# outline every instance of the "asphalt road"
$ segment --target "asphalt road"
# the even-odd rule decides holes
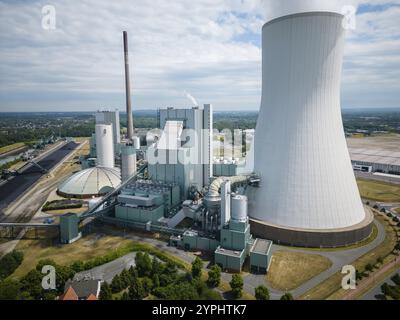
[[[135,262],[136,252],[131,252],[131,253],[110,262],[97,267],[93,268],[89,270],[77,273],[74,277],[74,280],[93,279],[104,281],[110,284],[115,275],[120,274],[124,269],[128,269],[132,266],[135,266]]]
[[[394,176],[379,175],[371,173],[362,172],[358,171],[354,171],[356,177],[359,178],[363,178],[365,179],[378,181],[395,184],[400,184],[400,176],[398,176],[392,175]]]
[[[13,178],[4,184],[0,186],[0,220],[3,215],[2,210],[12,203],[14,201],[22,194],[31,187],[44,175],[37,167],[32,165],[32,166],[28,168],[21,174]],[[37,162],[38,164],[47,170],[50,170],[54,167],[66,156],[79,145],[74,142],[69,142],[60,148],[52,152],[46,156],[41,160]]]

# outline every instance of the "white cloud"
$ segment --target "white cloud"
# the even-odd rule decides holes
[[[202,103],[212,102],[216,107],[228,109],[257,109],[260,101],[261,71],[261,54],[259,42],[261,27],[265,20],[282,14],[308,10],[337,10],[342,5],[351,3],[356,5],[367,1],[312,1],[208,0],[177,0],[173,1],[155,0],[150,3],[144,0],[97,1],[93,0],[77,1],[59,0],[53,2],[57,13],[57,30],[47,31],[41,28],[41,8],[48,2],[38,1],[28,4],[24,2],[0,2],[0,99],[0,111],[21,108],[77,107],[92,108],[107,104],[124,108],[124,88],[122,42],[122,30],[128,30],[129,39],[134,107],[154,108],[169,105],[184,106],[189,104],[182,92],[186,90],[192,94]],[[398,34],[399,8],[392,8],[382,12],[366,13],[358,16],[356,31],[349,35],[344,76],[344,95],[361,94],[372,86],[397,86],[399,81],[399,74],[391,67],[399,65],[399,51]],[[385,3],[388,1],[375,0],[373,4]]]

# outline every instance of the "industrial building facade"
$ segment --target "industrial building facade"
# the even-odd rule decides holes
[[[389,174],[400,175],[400,151],[395,150],[391,151],[383,149],[359,148],[349,148],[352,163],[355,170],[371,172],[377,172]],[[366,168],[363,170],[361,169]]]

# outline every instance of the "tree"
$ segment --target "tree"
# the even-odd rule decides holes
[[[157,274],[158,275],[160,275],[162,273],[163,267],[162,263],[155,257],[153,257],[152,262],[151,273],[153,276]]]
[[[0,300],[16,300],[20,299],[20,283],[17,281],[11,279],[7,279],[5,280],[0,282]]]
[[[160,285],[159,275],[158,274],[154,274],[152,279],[153,283],[153,287],[154,289],[159,287]]]
[[[255,290],[255,296],[257,300],[268,300],[270,299],[269,292],[268,288],[262,285],[259,285]]]
[[[135,278],[129,288],[129,293],[128,291],[129,299],[132,300],[141,300],[146,297],[145,291],[143,287],[142,282],[139,278]]]
[[[219,265],[215,264],[210,268],[210,269],[208,273],[208,281],[207,279],[208,284],[212,287],[216,287],[220,284],[221,276],[221,271],[222,271]]]
[[[125,291],[121,297],[121,300],[129,300],[129,296],[128,292]]]
[[[294,300],[294,299],[291,293],[288,292],[284,294],[280,299],[281,300]]]
[[[148,276],[151,274],[152,268],[152,262],[150,257],[148,253],[147,252],[143,254],[142,252],[138,252],[135,258],[136,268],[140,277],[144,276]]]
[[[400,286],[400,276],[398,273],[392,277],[391,280],[398,286]]]
[[[133,277],[127,269],[124,269],[121,273],[120,275],[121,285],[123,289],[128,288],[131,283],[133,279]]]
[[[145,296],[148,296],[151,291],[153,288],[153,281],[148,277],[143,277],[141,280]]]
[[[21,280],[21,291],[24,291],[28,293],[31,298],[36,300],[40,300],[44,298],[44,291],[42,287],[42,283],[43,274],[37,270],[33,269],[24,276]]]
[[[202,260],[198,257],[196,257],[194,261],[192,263],[191,273],[194,279],[200,278],[202,269],[203,268],[203,264]]]
[[[243,281],[242,277],[238,274],[234,274],[230,282],[231,290],[233,294],[236,298],[240,298],[242,295],[243,285]]]
[[[373,265],[369,263],[370,264],[367,264],[365,268],[368,272],[372,272],[374,267],[373,266]]]
[[[23,260],[23,253],[18,251],[13,250],[13,251],[3,256],[0,261],[0,280],[7,278],[10,275],[15,271],[22,262]]]
[[[112,292],[110,287],[108,283],[106,282],[104,282],[101,286],[101,288],[99,298],[101,300],[112,300]]]
[[[383,264],[384,261],[382,257],[378,257],[377,262],[377,263],[382,264]]]
[[[120,292],[123,288],[122,281],[121,282],[121,278],[118,274],[114,276],[111,283],[111,287],[112,293],[116,293]]]

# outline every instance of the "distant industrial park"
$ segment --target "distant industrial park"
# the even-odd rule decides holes
[[[99,107],[96,112],[40,116],[12,114],[0,121],[3,132],[13,132],[11,141],[1,139],[0,222],[0,299],[19,300],[284,300],[352,300],[399,299],[400,205],[400,111],[389,111],[390,116],[370,116],[374,112],[342,114],[340,99],[341,74],[346,31],[342,26],[343,15],[335,12],[312,11],[282,16],[265,23],[262,28],[262,86],[260,111],[257,115],[215,113],[212,101],[199,106],[195,100],[188,108],[161,107],[144,114],[134,109],[135,85],[131,85],[131,71],[127,30],[119,34],[124,61],[125,107]],[[43,269],[53,266],[57,275],[55,286],[46,289],[42,285]],[[354,267],[354,289],[348,290],[343,286],[342,273],[348,266]],[[31,136],[18,139],[15,123],[40,133],[40,138]]]

